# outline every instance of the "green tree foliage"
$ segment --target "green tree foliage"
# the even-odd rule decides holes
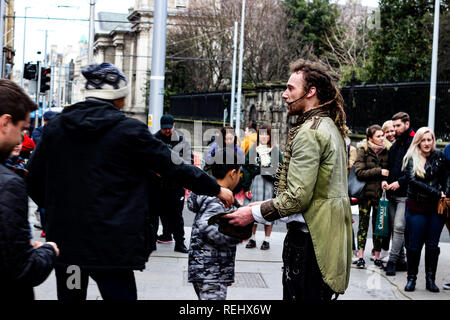
[[[385,82],[428,81],[430,76],[432,45],[434,4],[434,0],[379,0],[380,13],[379,28],[375,28],[370,34],[372,45],[370,52],[370,63],[368,67],[368,81],[378,83]],[[448,12],[448,5],[449,1],[443,1],[441,11],[445,13]]]
[[[448,5],[446,9],[440,17],[440,24],[439,35],[440,33],[439,42],[438,69],[438,80],[450,80],[450,53],[449,55],[450,49],[450,13]]]
[[[229,87],[232,73],[234,22],[241,22],[241,0],[214,1],[208,0],[191,0],[187,11],[177,18],[174,26],[168,29],[167,46],[167,55],[173,59],[166,64],[167,82],[168,89],[174,92],[195,92],[225,90]],[[287,20],[285,12],[279,1],[269,0],[247,0],[245,14],[243,82],[256,84],[266,81],[274,81],[286,78],[289,64],[295,54],[293,48],[299,43],[287,31]]]
[[[297,38],[299,43],[303,43],[310,47],[310,53],[317,58],[319,58],[329,51],[330,47],[326,40],[326,35],[330,36],[337,25],[336,21],[339,15],[339,11],[337,5],[327,0],[313,0],[309,1],[303,0],[283,0],[289,20],[288,28]],[[297,47],[297,54],[304,54],[301,47]]]

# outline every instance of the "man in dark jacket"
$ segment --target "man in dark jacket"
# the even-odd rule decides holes
[[[14,147],[20,143],[22,138],[22,132],[28,124],[31,112],[37,108],[24,91],[12,81],[0,79],[0,194],[0,301],[7,299],[15,300],[34,299],[33,287],[38,285],[46,279],[52,270],[54,262],[58,253],[58,249],[55,243],[50,243],[43,244],[36,241],[33,246],[30,241],[30,229],[28,221],[28,199],[25,184],[22,178],[11,170],[5,167],[4,164]]]
[[[407,186],[406,177],[401,169],[404,157],[413,139],[415,133],[410,126],[410,118],[408,114],[404,112],[400,112],[394,115],[392,119],[396,135],[396,140],[389,151],[389,175],[386,181],[382,181],[382,188],[388,189],[390,226],[392,231],[392,241],[389,259],[385,269],[387,276],[392,276],[396,274],[396,271],[407,271],[404,248],[405,240],[405,206]]]
[[[30,195],[37,204],[46,208],[47,218],[47,239],[57,241],[62,251],[55,268],[56,273],[58,300],[85,300],[89,276],[96,281],[103,299],[114,300],[137,300],[137,293],[133,270],[143,270],[149,257],[152,245],[151,237],[153,233],[149,226],[149,213],[151,209],[148,199],[150,175],[156,173],[201,194],[216,195],[230,205],[233,201],[232,192],[218,185],[215,180],[196,167],[189,165],[175,165],[171,158],[178,157],[172,154],[166,145],[152,135],[145,124],[135,119],[127,118],[122,111],[128,91],[127,80],[121,71],[109,63],[92,64],[82,72],[86,80],[86,100],[68,107],[50,121],[35,152],[30,160],[27,181]]]
[[[56,112],[49,110],[44,113],[43,116],[44,124],[39,127],[34,129],[32,133],[32,138],[35,144],[37,145],[42,135],[43,129],[44,131],[44,126],[48,124],[49,120],[53,118],[56,114]]]
[[[185,191],[183,187],[161,178],[157,177],[158,181],[154,193],[159,196],[155,200],[157,207],[154,221],[156,232],[158,228],[158,216],[160,217],[163,227],[163,233],[156,238],[159,243],[165,243],[172,242],[172,234],[175,241],[174,251],[184,253],[188,252],[184,242],[184,223],[182,215],[184,205]],[[179,131],[175,130],[174,125],[174,119],[172,115],[166,114],[161,117],[160,124],[161,129],[154,136],[163,142],[172,150],[178,153],[185,163],[193,164],[193,155],[189,144],[184,138]]]

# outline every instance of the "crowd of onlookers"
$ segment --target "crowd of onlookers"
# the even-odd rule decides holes
[[[407,284],[404,291],[414,291],[422,249],[425,244],[425,266],[426,288],[432,292],[438,292],[439,288],[435,285],[435,279],[440,251],[439,246],[440,235],[448,218],[445,214],[438,214],[438,202],[450,194],[450,148],[447,144],[443,152],[437,148],[435,136],[431,128],[423,127],[413,132],[409,115],[404,112],[399,112],[381,126],[375,124],[367,128],[365,139],[357,144],[356,149],[349,147],[349,167],[353,166],[357,177],[365,183],[362,193],[358,198],[359,214],[359,224],[353,262],[359,268],[365,268],[364,254],[371,215],[372,212],[372,232],[376,227],[379,203],[383,190],[387,192],[389,224],[389,236],[383,237],[373,234],[372,260],[376,266],[384,269],[387,276],[392,276],[401,271],[407,271]],[[445,284],[444,289],[450,289],[449,284]]]
[[[0,221],[0,282],[3,288],[0,298],[33,298],[33,287],[43,282],[54,268],[56,277],[58,300],[84,300],[86,296],[89,276],[95,280],[104,299],[131,300],[138,299],[133,270],[143,270],[151,252],[157,249],[156,244],[175,241],[174,251],[188,254],[188,278],[200,299],[225,299],[227,288],[233,282],[236,245],[242,241],[219,231],[219,224],[209,223],[210,218],[245,205],[273,198],[277,178],[275,172],[283,157],[270,125],[251,123],[247,126],[244,139],[240,141],[233,127],[224,127],[210,140],[202,168],[193,165],[196,161],[189,145],[175,128],[172,115],[164,115],[160,120],[161,129],[154,135],[150,134],[146,125],[134,119],[128,118],[121,112],[128,90],[127,80],[120,70],[108,63],[90,65],[83,73],[86,80],[86,100],[68,107],[61,113],[45,112],[43,125],[33,130],[30,138],[26,130],[30,114],[37,107],[19,86],[7,80],[0,80]],[[354,262],[358,268],[365,268],[364,254],[370,222],[374,230],[382,193],[386,192],[389,203],[389,235],[384,237],[373,235],[372,258],[375,266],[383,268],[388,276],[407,270],[406,291],[414,291],[422,249],[425,244],[425,265],[426,287],[429,291],[439,292],[435,282],[439,253],[439,238],[448,216],[437,213],[438,201],[450,195],[450,148],[439,151],[433,131],[426,127],[413,131],[408,113],[399,112],[381,126],[375,124],[366,129],[366,139],[353,146],[348,140],[348,166],[365,185],[358,199],[359,223],[354,249]],[[28,218],[28,196],[38,205],[38,228],[42,228],[41,237],[49,239],[47,243],[33,241]],[[192,190],[186,203],[195,215],[189,248],[185,246],[183,213],[186,190]],[[70,265],[80,269],[80,284],[77,290],[68,287]],[[260,246],[261,250],[269,250],[273,222],[263,223],[265,237]],[[245,246],[249,249],[256,248],[256,222]],[[160,219],[162,224],[162,234],[157,234]]]

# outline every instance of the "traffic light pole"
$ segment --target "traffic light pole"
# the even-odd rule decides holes
[[[53,104],[54,100],[54,76],[55,75],[51,76],[50,88],[49,101],[49,106],[52,107],[53,107],[54,103]],[[51,68],[52,72],[55,72],[56,68],[56,64],[52,55],[51,64]]]
[[[31,7],[25,7],[24,26],[23,44],[22,57],[22,66],[23,70],[21,80],[21,87],[24,88],[24,75],[25,69],[24,65],[25,61],[25,56],[26,38],[26,29],[27,13],[27,9]]]
[[[35,128],[39,127],[38,126],[39,105],[40,90],[41,76],[41,65],[40,61],[37,61],[37,66],[38,78],[36,82],[36,103],[38,107],[38,108],[35,112]]]
[[[62,64],[63,63],[59,62],[58,67],[58,81],[57,98],[57,106],[58,108],[61,107],[61,81],[62,75],[61,77],[62,68]]]

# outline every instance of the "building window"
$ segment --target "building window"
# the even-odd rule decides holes
[[[249,118],[250,122],[253,121],[257,121],[257,116],[256,107],[253,105],[250,110],[250,116]]]

